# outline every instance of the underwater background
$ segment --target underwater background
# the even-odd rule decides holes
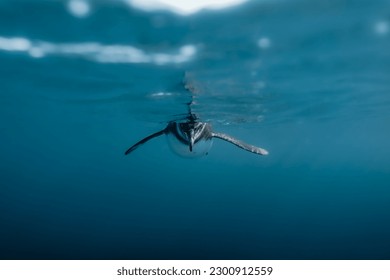
[[[22,1],[0,0],[0,259],[390,259],[390,4],[389,0],[274,0],[252,1],[220,10],[207,10],[185,15],[165,10],[144,11],[124,1]],[[174,155],[164,137],[155,138],[126,157],[125,150],[144,137],[164,128],[168,122],[187,112],[186,104],[192,98],[181,82],[186,72],[197,91],[192,109],[202,121],[210,122],[214,129],[268,150],[268,157],[251,154],[216,138],[208,155],[200,158],[188,159]]]

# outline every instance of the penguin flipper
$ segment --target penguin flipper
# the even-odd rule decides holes
[[[152,139],[159,136],[163,135],[166,131],[166,129],[165,129],[150,135],[143,139],[138,142],[129,148],[125,153],[125,155],[127,155],[143,144]]]
[[[212,133],[212,136],[216,138],[218,138],[231,143],[245,150],[256,154],[263,155],[268,155],[268,151],[264,149],[251,145],[245,143],[228,135],[221,133]]]

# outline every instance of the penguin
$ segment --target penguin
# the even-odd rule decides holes
[[[214,137],[228,142],[246,151],[259,155],[268,155],[268,151],[264,149],[246,143],[240,140],[226,134],[218,132],[214,132],[210,123],[203,122],[192,112],[191,107],[193,103],[194,95],[198,94],[198,90],[188,79],[190,75],[186,72],[184,76],[183,85],[185,89],[191,93],[191,101],[187,105],[187,111],[186,118],[178,121],[170,121],[165,128],[146,137],[136,143],[125,151],[125,156],[131,153],[136,149],[150,140],[166,134],[169,145],[174,152],[185,157],[195,157],[207,155],[212,146]]]
[[[242,149],[258,155],[268,155],[268,151],[264,149],[246,143],[240,140],[223,133],[218,132],[214,132],[210,123],[199,121],[195,114],[191,114],[185,121],[170,121],[166,127],[162,130],[154,133],[148,136],[136,143],[128,149],[126,150],[125,155],[128,155],[136,149],[150,140],[165,134],[173,151],[182,156],[189,157],[194,157],[207,155],[212,145],[214,137],[228,142]]]

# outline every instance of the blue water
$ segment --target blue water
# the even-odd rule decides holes
[[[218,11],[204,11],[186,17],[166,11],[144,12],[119,2],[90,2],[90,13],[82,18],[70,13],[67,1],[20,1],[2,0],[0,7],[0,259],[390,259],[390,3],[385,0],[370,1],[342,0],[251,1],[243,5]],[[126,157],[123,152],[138,140],[165,127],[167,122],[186,112],[190,96],[181,83],[185,71],[191,74],[191,82],[198,90],[192,110],[203,120],[211,123],[216,131],[224,132],[268,150],[271,154],[263,157],[243,151],[230,144],[216,139],[209,154],[203,158],[187,159],[173,154],[163,137],[154,139]]]

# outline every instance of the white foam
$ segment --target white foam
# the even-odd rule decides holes
[[[176,52],[160,53],[147,52],[141,49],[128,45],[105,45],[97,42],[67,43],[58,44],[42,41],[33,42],[26,38],[12,38],[0,37],[0,51],[15,52],[24,52],[34,58],[39,58],[50,55],[55,56],[67,56],[78,57],[91,60],[102,63],[150,63],[159,65],[170,64],[178,64],[190,61],[196,54],[197,50],[194,45],[185,45],[181,47]]]
[[[188,15],[197,12],[202,9],[220,9],[235,5],[242,4],[248,0],[179,0],[125,0],[132,6],[146,11],[150,11],[164,9],[183,15]]]
[[[83,0],[70,0],[68,3],[68,9],[71,14],[76,17],[83,18],[81,17],[85,17],[89,14],[90,10],[90,6],[89,3]]]

